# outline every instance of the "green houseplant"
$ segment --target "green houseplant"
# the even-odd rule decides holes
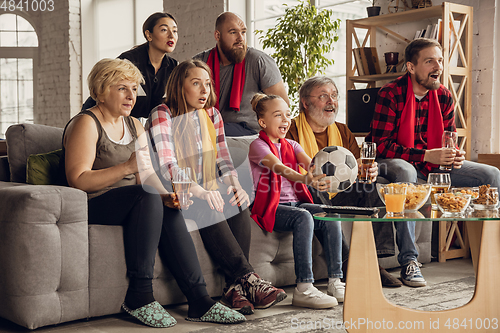
[[[274,49],[272,56],[276,61],[284,80],[288,86],[288,93],[291,99],[292,113],[297,114],[298,91],[303,82],[308,78],[321,73],[329,66],[335,62],[331,59],[327,59],[324,55],[330,52],[334,49],[333,45],[338,39],[337,31],[340,27],[340,19],[332,20],[333,10],[318,10],[315,6],[311,6],[307,0],[303,0],[298,5],[286,8],[283,16],[278,19],[275,27],[268,29],[265,33],[261,30],[256,30],[264,49],[269,48]]]

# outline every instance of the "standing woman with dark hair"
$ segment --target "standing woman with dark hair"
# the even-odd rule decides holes
[[[171,73],[178,63],[175,59],[171,58],[168,54],[174,51],[178,39],[177,22],[173,16],[168,13],[158,12],[149,16],[143,24],[143,32],[146,42],[120,54],[117,58],[130,60],[141,72],[145,80],[138,89],[137,96],[137,102],[132,110],[131,115],[137,118],[143,117],[147,118],[151,110],[162,103],[165,93],[166,84]],[[90,96],[82,107],[82,111],[95,106],[95,102]]]

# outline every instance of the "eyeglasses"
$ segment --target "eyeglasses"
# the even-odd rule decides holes
[[[339,96],[338,94],[322,94],[318,96],[314,96],[310,95],[307,97],[317,97],[321,102],[325,102],[329,101],[330,97],[333,101],[338,101],[340,97]]]

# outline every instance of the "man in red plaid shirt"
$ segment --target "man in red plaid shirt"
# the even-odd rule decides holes
[[[382,87],[379,92],[370,132],[364,141],[377,143],[377,161],[379,165],[379,175],[393,182],[417,182],[417,178],[426,179],[429,172],[439,172],[438,165],[453,165],[450,173],[452,186],[476,186],[486,184],[498,187],[500,180],[500,171],[494,167],[465,160],[464,151],[452,148],[442,148],[441,139],[443,131],[456,131],[453,100],[450,91],[439,82],[443,69],[442,47],[436,40],[420,38],[411,42],[405,49],[405,58],[407,71],[405,75]],[[424,281],[419,268],[420,264],[415,259],[402,266],[401,274],[403,282],[412,281]]]
[[[438,172],[438,165],[454,165],[450,174],[453,186],[474,186],[489,184],[496,187],[500,185],[500,171],[494,167],[465,160],[465,152],[457,149],[449,148],[441,148],[441,138],[443,131],[456,131],[453,100],[450,91],[441,84],[439,80],[443,69],[442,47],[436,40],[420,38],[411,42],[405,49],[405,59],[408,71],[405,75],[386,85],[380,89],[371,126],[371,131],[364,141],[377,142],[377,161],[379,165],[379,175],[393,182],[416,182],[417,178],[426,179],[429,172]]]

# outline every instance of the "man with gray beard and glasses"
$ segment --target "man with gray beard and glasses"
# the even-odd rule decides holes
[[[316,76],[305,81],[299,92],[300,103],[299,110],[299,116],[294,119],[287,134],[287,138],[297,141],[311,158],[321,149],[328,146],[341,146],[351,151],[357,160],[360,167],[360,148],[354,136],[346,125],[335,121],[338,111],[338,105],[339,97],[337,88],[333,80],[324,76]],[[334,193],[319,192],[310,188],[315,203],[321,203],[329,205],[342,206],[375,207],[383,205],[376,191],[375,184],[378,174],[378,166],[376,161],[368,171],[369,176],[372,180],[371,184],[356,183],[344,192]],[[415,244],[415,227],[414,222],[398,222],[394,224],[396,229],[396,240],[399,250],[398,261],[403,266],[409,262],[416,262],[418,254]],[[391,222],[378,222],[373,224],[373,228],[378,257],[383,257],[395,255],[393,230]],[[405,284],[414,287],[426,286],[426,282],[420,273],[420,270],[407,274],[405,269],[401,274],[402,280]],[[385,270],[379,266],[380,270],[382,285],[388,287],[398,287],[402,285],[400,281]],[[349,249],[343,238],[343,262],[347,261]]]

